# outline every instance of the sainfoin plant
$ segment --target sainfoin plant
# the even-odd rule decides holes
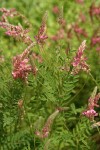
[[[63,14],[63,8],[59,9],[56,5],[53,9],[53,13],[58,16],[58,29],[56,34],[48,35],[48,12],[45,12],[42,18],[41,24],[37,32],[31,37],[31,26],[27,19],[15,9],[0,8],[1,15],[0,26],[3,33],[4,31],[6,40],[10,38],[12,43],[11,51],[13,51],[13,47],[18,43],[24,45],[25,49],[19,50],[9,59],[0,54],[0,88],[0,146],[1,150],[92,150],[100,150],[100,132],[99,134],[100,118],[99,112],[100,106],[100,79],[98,73],[100,73],[100,66],[94,74],[94,69],[91,65],[91,55],[95,53],[97,54],[96,62],[99,67],[100,63],[100,54],[99,56],[100,38],[98,26],[95,30],[92,27],[91,35],[87,32],[87,28],[81,27],[81,24],[87,24],[84,14],[79,15],[79,22],[67,24]],[[100,8],[96,7],[94,3],[90,6],[88,14],[90,18],[89,22],[98,21],[100,13]],[[10,19],[18,21],[18,24],[11,23]],[[77,1],[75,2],[83,5],[85,1]],[[95,48],[95,52],[90,49]],[[72,43],[78,43],[76,45]],[[86,92],[88,87],[88,93]]]

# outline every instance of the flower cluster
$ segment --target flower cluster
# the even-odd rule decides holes
[[[7,10],[6,8],[1,8],[0,11],[3,13],[2,16],[0,23],[0,27],[5,28],[3,29],[7,29],[6,30],[5,34],[9,36],[11,36],[19,40],[21,40],[26,44],[30,45],[32,42],[31,38],[26,34],[30,31],[27,29],[22,29],[24,28],[20,25],[14,25],[10,24],[8,20],[7,21],[8,17],[7,19],[8,15],[9,17],[20,16],[23,18],[25,18],[14,9]]]
[[[51,37],[52,40],[57,41],[65,38],[66,36],[64,29],[59,29],[61,30],[57,30],[59,31],[54,35]]]
[[[97,52],[100,52],[100,37],[99,32],[100,34],[100,28],[98,27],[94,32],[91,38],[91,42],[90,45],[91,43],[91,48],[94,47],[96,48]]]
[[[18,15],[18,14],[15,8],[13,8],[9,10],[5,8],[0,8],[0,12],[4,13],[3,14],[1,18],[2,21],[5,22],[6,22],[6,19],[8,16],[13,17],[17,15]]]
[[[25,80],[27,79],[28,74],[31,70],[31,67],[28,63],[28,59],[26,59],[22,60],[22,58],[19,54],[19,56],[15,56],[13,59],[13,63],[14,69],[12,73],[12,74],[14,78],[14,79],[21,78]]]
[[[30,31],[27,29],[24,30],[22,27],[23,26],[15,26],[8,23],[2,22],[0,22],[0,25],[1,27],[6,29],[6,30],[5,34],[9,36],[11,36],[19,40],[22,40],[25,44],[29,44],[28,45],[32,43],[32,42],[31,38],[26,34]]]
[[[74,32],[75,32],[78,39],[79,39],[80,35],[85,36],[83,37],[88,37],[88,35],[86,31],[85,30],[85,29],[80,28],[78,24],[76,24],[72,27],[74,27]]]
[[[42,20],[42,23],[39,29],[38,33],[35,37],[35,41],[36,40],[38,44],[42,44],[43,45],[45,41],[48,37],[46,34],[46,24],[47,14],[46,12]]]
[[[58,6],[54,6],[52,11],[53,11],[54,14],[58,14],[60,10],[59,10]]]
[[[94,117],[97,116],[98,116],[98,114],[94,109],[94,107],[99,107],[98,103],[97,105],[99,98],[100,100],[100,94],[99,92],[96,96],[92,97],[89,98],[88,103],[88,109],[82,113],[84,115],[90,119],[90,120],[94,120]]]
[[[29,57],[28,59],[29,52],[30,51],[26,50],[21,54],[19,55],[14,57],[13,60],[13,64],[14,68],[12,74],[14,79],[20,78],[24,80],[25,81],[27,81],[27,77],[30,72],[33,72],[31,73],[36,74],[37,70],[35,66],[33,68],[33,66],[29,64]]]
[[[72,63],[73,69],[71,73],[74,74],[78,74],[78,72],[82,70],[88,72],[89,72],[90,68],[89,70],[89,67],[86,62],[86,57],[83,56],[83,53],[85,49],[86,45],[86,41],[84,40],[80,46],[77,53],[76,54],[75,58],[74,56],[74,61]]]
[[[92,45],[99,44],[100,44],[100,36],[94,36],[96,37],[92,37],[91,41]]]
[[[48,137],[49,134],[51,129],[51,126],[55,118],[58,114],[59,112],[63,110],[64,109],[60,110],[58,108],[55,112],[50,115],[45,124],[41,132],[40,131],[36,131],[35,134],[40,138],[44,138]]]
[[[90,109],[85,111],[83,113],[81,113],[90,119],[92,119],[94,116],[98,116],[98,112],[97,114],[96,111],[93,109]]]
[[[89,11],[91,20],[93,21],[93,16],[97,16],[95,17],[99,19],[100,15],[100,7],[95,6],[95,4],[93,2],[91,6],[90,5],[90,10]]]

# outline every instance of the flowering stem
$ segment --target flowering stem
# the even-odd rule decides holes
[[[50,139],[48,139],[45,144],[44,146],[44,150],[48,150],[50,143]]]
[[[24,100],[24,104],[25,116],[27,118],[30,131],[30,132],[32,136],[32,131],[33,133],[31,123],[28,116],[27,105],[27,95],[28,87],[29,86],[25,85],[25,89]]]
[[[94,78],[92,74],[90,72],[89,74],[90,76],[95,83],[98,87],[100,90],[100,87],[96,80]]]
[[[27,52],[25,51],[30,51],[31,48],[36,45],[36,42],[33,42],[23,51]],[[23,57],[24,57],[24,56],[23,55]]]

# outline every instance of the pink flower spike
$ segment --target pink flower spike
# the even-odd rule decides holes
[[[48,37],[46,34],[46,24],[47,16],[47,12],[46,12],[43,17],[42,19],[42,23],[39,29],[38,34],[34,37],[38,44],[42,44],[42,46],[45,42],[45,41]]]
[[[30,53],[26,50],[21,54],[19,55],[14,57],[13,60],[13,64],[14,68],[12,74],[13,78],[15,79],[20,78],[24,80],[26,80],[29,72],[31,72],[32,69],[30,64],[28,64],[28,60],[29,61],[27,57],[27,55]]]
[[[99,107],[98,102],[100,98],[100,94],[99,92],[96,96],[97,91],[97,87],[95,87],[92,93],[90,98],[88,100],[88,107],[82,114],[89,118],[90,120],[94,120],[94,117],[97,116],[98,116],[98,114],[94,109],[95,107]]]
[[[12,73],[14,79],[20,78],[26,80],[29,72],[31,71],[31,67],[28,63],[27,65],[28,61],[28,59],[21,60],[20,57],[16,56],[17,57],[14,57],[13,61],[14,69]]]
[[[83,56],[83,53],[85,49],[86,45],[86,40],[84,40],[81,45],[80,45],[75,57],[74,56],[74,61],[72,63],[73,69],[71,73],[72,74],[78,74],[78,72],[82,70],[88,72],[89,72],[89,67],[86,62],[86,60],[87,58]]]

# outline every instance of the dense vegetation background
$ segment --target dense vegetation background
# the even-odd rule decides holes
[[[89,98],[95,87],[95,92],[100,93],[100,0],[93,1],[91,0],[64,0],[60,1],[56,0],[10,0],[0,0],[0,8],[4,8],[9,9],[14,8],[26,17],[21,17],[9,18],[9,23],[16,25],[22,25],[24,29],[29,27],[26,25],[27,21],[30,29],[29,35],[34,42],[41,24],[43,16],[47,10],[46,33],[48,37],[43,46],[38,44],[31,50],[42,57],[42,63],[36,60],[33,61],[38,69],[37,75],[29,74],[28,79],[28,85],[20,79],[15,80],[12,76],[13,65],[12,61],[13,57],[22,53],[27,48],[27,44],[17,40],[5,34],[5,29],[0,28],[0,146],[1,150],[83,150],[85,149],[100,150],[100,138],[99,125],[95,128],[92,126],[94,122],[82,115],[82,113],[87,107]],[[70,74],[72,68],[71,63],[79,47],[84,40],[86,40],[85,56],[87,57],[87,62],[90,69],[90,74],[82,71],[75,75]],[[43,128],[46,124],[50,124],[49,130],[49,136],[45,137],[39,137],[37,132],[39,131],[43,132]],[[95,117],[95,121],[99,123],[100,113],[100,108],[95,108],[98,112],[98,116]],[[93,7],[98,8],[98,14],[91,13]],[[63,18],[63,24],[58,23]],[[98,38],[99,39],[93,43],[94,38]],[[2,11],[0,14],[2,17]]]

